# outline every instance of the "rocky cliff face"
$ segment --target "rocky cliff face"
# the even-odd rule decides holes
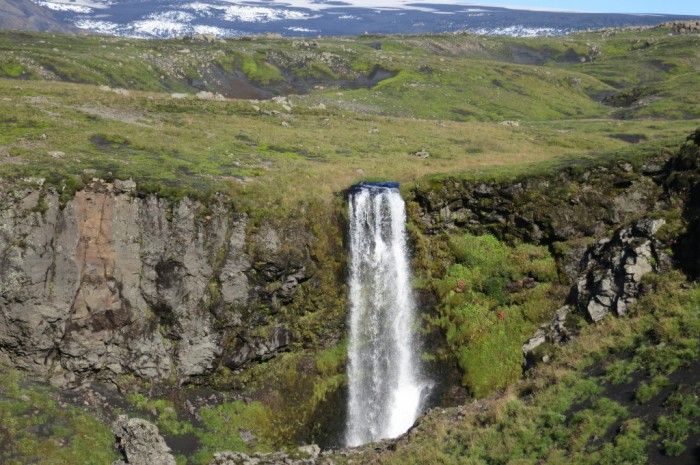
[[[318,244],[333,247],[301,219],[284,223],[271,219],[254,221],[221,198],[207,205],[186,198],[176,203],[153,196],[142,198],[133,195],[131,183],[95,181],[62,207],[57,192],[34,187],[0,185],[0,361],[50,376],[55,384],[70,385],[89,377],[114,381],[129,375],[155,382],[192,382],[223,364],[234,370],[252,361],[270,358],[296,341],[304,342],[285,309],[294,307],[300,285],[308,288],[304,293],[307,298],[321,292],[320,280],[337,279],[337,269],[325,269],[322,277],[319,268],[329,265],[319,258]],[[340,235],[333,218],[326,218],[330,234]],[[325,312],[323,301],[306,312]],[[337,283],[335,298],[342,299],[342,283]],[[328,315],[328,324],[343,325]]]
[[[604,166],[571,166],[556,174],[534,176],[502,182],[486,182],[452,179],[420,184],[415,191],[416,221],[429,234],[441,231],[463,229],[476,233],[489,232],[505,240],[517,240],[537,244],[552,244],[585,237],[604,237],[613,229],[654,209],[662,189],[660,183],[665,171],[663,167],[669,155],[660,155],[647,159],[636,166],[628,162],[618,162]]]
[[[569,312],[576,311],[595,323],[611,312],[623,316],[641,293],[643,275],[678,266],[692,276],[698,274],[700,255],[698,244],[700,225],[698,203],[700,196],[700,130],[690,136],[677,154],[661,154],[632,162],[619,160],[592,166],[571,166],[557,173],[502,182],[475,182],[455,178],[427,181],[416,187],[410,212],[413,219],[423,233],[431,237],[446,232],[467,231],[474,234],[490,233],[506,241],[548,245],[557,261],[562,282],[572,285],[570,296],[549,325],[544,325],[524,347],[526,352],[548,339],[559,341],[567,336],[565,321]],[[429,250],[423,255],[439,257],[439,250]],[[422,241],[427,245],[437,241]]]

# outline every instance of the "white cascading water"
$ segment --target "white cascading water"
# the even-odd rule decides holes
[[[421,379],[414,324],[416,316],[406,240],[405,219],[405,204],[399,192],[397,183],[363,183],[351,188],[349,202],[350,232],[350,273],[349,277],[350,329],[348,373],[349,393],[346,445],[355,446],[382,439],[396,437],[412,426],[420,411],[422,395],[426,392],[429,384]]]

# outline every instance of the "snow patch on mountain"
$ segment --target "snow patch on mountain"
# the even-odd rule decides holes
[[[82,13],[90,13],[96,9],[104,9],[115,3],[116,0],[40,0],[33,3],[35,3],[55,11]]]
[[[87,18],[82,18],[75,21],[75,26],[80,29],[83,29],[95,33],[99,34],[118,35],[123,35],[118,33],[122,26],[116,23],[102,20],[95,20]]]
[[[458,0],[350,0],[347,2],[323,1],[313,0],[287,0],[273,1],[260,0],[265,4],[280,4],[293,8],[313,10],[324,10],[338,8],[350,9],[355,8],[359,9],[396,10],[410,10],[425,11],[434,10],[433,6],[457,5],[464,6],[465,2]]]
[[[238,35],[242,33],[222,28],[214,26],[202,25],[194,25],[193,30],[194,34],[202,34],[213,35],[219,37],[228,37]]]
[[[136,36],[155,37],[169,37],[185,35],[189,29],[189,25],[173,21],[150,19],[146,20],[136,21],[130,24],[129,28]]]
[[[665,20],[686,19],[678,16],[614,15],[519,10],[489,6],[458,0],[157,0],[31,0],[55,11],[54,15],[84,30],[97,33],[148,38],[164,38],[195,34],[211,34],[222,37],[250,34],[277,33],[290,36],[379,34],[412,33],[434,33],[468,31],[478,34],[525,37],[560,35],[579,30],[656,24]]]
[[[184,16],[177,14],[183,12],[166,12],[149,15],[150,18],[123,24],[102,20],[82,19],[75,22],[76,26],[81,29],[88,30],[95,33],[129,37],[146,38],[164,38],[200,34],[207,34],[219,37],[229,37],[243,35],[241,31],[208,25],[192,24],[185,22],[179,22],[172,18],[183,18]]]
[[[504,27],[467,29],[468,31],[476,34],[485,35],[507,36],[514,37],[526,37],[549,36],[563,35],[573,31],[568,29],[545,27],[528,27],[521,25],[513,25],[515,26]]]
[[[294,32],[301,32],[312,33],[317,32],[319,31],[311,29],[300,27],[285,27],[285,29]]]
[[[37,3],[42,6],[50,9],[55,11],[59,11],[81,13],[85,14],[93,12],[93,8],[87,6],[79,5],[64,3],[59,3],[42,1]]]
[[[224,8],[221,18],[228,21],[252,22],[257,23],[264,23],[273,21],[290,20],[303,20],[315,17],[307,13],[299,11],[266,7],[236,5]]]
[[[197,12],[200,16],[205,17],[209,17],[214,16],[214,12],[212,11],[214,7],[213,5],[201,2],[194,2],[190,3],[180,6],[184,9],[188,9]]]

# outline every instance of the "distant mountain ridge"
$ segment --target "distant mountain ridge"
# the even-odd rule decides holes
[[[27,0],[0,0],[0,5],[21,5],[14,8],[20,13],[3,13],[3,28],[13,28],[13,22],[25,25],[19,29],[54,30],[59,27],[94,33],[146,38],[168,38],[198,34],[205,34],[223,37],[272,33],[300,37],[382,34],[440,33],[467,30],[475,33],[511,36],[526,36],[559,35],[580,30],[633,26],[646,26],[668,21],[687,20],[692,16],[623,14],[578,13],[573,12],[520,10],[480,5],[453,0],[378,0],[374,2],[363,0],[336,1],[332,0],[252,0],[244,2],[235,2],[224,0],[165,0],[156,2],[135,0],[34,0],[33,4]]]
[[[78,31],[67,18],[57,19],[51,10],[36,4],[28,0],[0,0],[0,29],[58,32],[74,32]]]

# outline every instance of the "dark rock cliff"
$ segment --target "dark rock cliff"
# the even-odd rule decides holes
[[[537,244],[548,244],[586,237],[605,237],[611,229],[640,217],[654,208],[662,188],[660,184],[668,154],[664,154],[644,160],[636,165],[626,161],[592,166],[571,166],[555,174],[528,177],[506,181],[478,182],[453,178],[440,181],[421,183],[415,188],[416,221],[426,233],[462,229],[476,233],[489,232],[505,240],[515,240]]]
[[[56,385],[72,385],[93,378],[120,383],[131,376],[151,382],[170,383],[196,382],[222,364],[233,371],[250,363],[265,360],[294,345],[321,345],[339,339],[344,321],[336,304],[344,299],[337,249],[343,244],[328,237],[341,237],[339,222],[328,209],[321,208],[325,229],[313,226],[304,217],[255,219],[237,211],[222,197],[206,205],[186,198],[176,203],[155,196],[135,197],[130,183],[95,181],[61,208],[58,192],[34,187],[0,184],[0,361],[50,377]],[[318,313],[320,322],[312,335],[295,322],[300,313]],[[303,286],[303,299],[314,306],[301,306],[298,296]]]

